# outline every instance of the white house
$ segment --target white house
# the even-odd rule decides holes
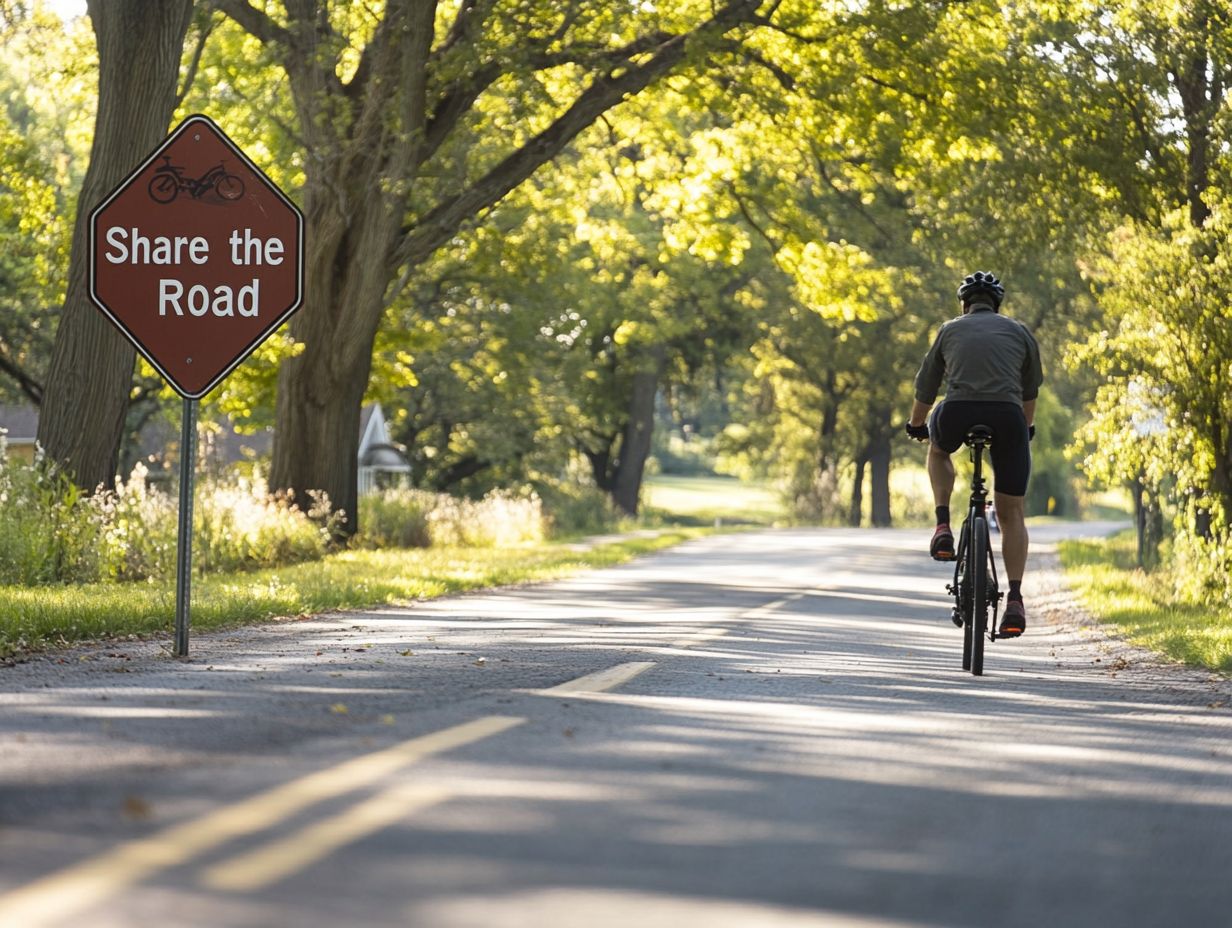
[[[380,403],[373,403],[364,407],[361,413],[359,446],[358,493],[363,495],[386,486],[403,484],[408,481],[411,470],[410,464],[400,450],[391,442],[386,421]]]
[[[38,419],[38,410],[32,405],[0,405],[0,429],[9,457],[32,462],[35,456]]]

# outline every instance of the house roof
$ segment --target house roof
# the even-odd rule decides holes
[[[360,467],[370,468],[390,472],[400,472],[409,473],[411,469],[410,464],[397,447],[391,444],[377,444],[369,447],[360,458]]]
[[[11,443],[33,443],[37,437],[38,417],[38,411],[36,407],[29,405],[10,405],[0,404],[0,428],[7,431],[6,440]]]

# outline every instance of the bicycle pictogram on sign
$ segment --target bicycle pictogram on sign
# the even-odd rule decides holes
[[[197,179],[184,177],[184,167],[172,164],[169,156],[162,156],[163,165],[157,168],[148,185],[148,191],[151,198],[161,204],[168,204],[176,199],[180,191],[186,191],[193,199],[197,199],[213,189],[224,201],[238,201],[244,194],[244,182],[238,177],[225,171],[225,161],[221,161]]]

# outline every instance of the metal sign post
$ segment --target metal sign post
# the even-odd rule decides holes
[[[191,561],[196,443],[196,425],[197,401],[186,397],[183,401],[182,422],[177,552],[176,602],[174,638],[174,656],[184,657],[188,656],[191,597]]]

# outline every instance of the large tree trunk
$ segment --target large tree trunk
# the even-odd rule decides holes
[[[614,473],[611,466],[612,456],[612,449],[616,442],[616,438],[612,436],[605,448],[595,451],[583,447],[582,452],[589,462],[596,487],[601,490],[610,494],[614,486]]]
[[[637,515],[646,461],[649,455],[654,428],[654,404],[659,382],[665,366],[666,348],[662,345],[655,345],[646,352],[633,376],[628,408],[629,414],[623,434],[612,492],[613,501],[624,512],[632,516]]]
[[[1217,65],[1212,70],[1209,52],[1205,44],[1193,44],[1180,53],[1180,59],[1173,72],[1173,83],[1182,104],[1187,144],[1186,175],[1186,194],[1191,225],[1202,227],[1210,216],[1210,208],[1204,198],[1210,179],[1210,155],[1212,122],[1219,109],[1223,94],[1222,79]],[[1203,13],[1195,12],[1190,23],[1192,33],[1188,38],[1195,42],[1208,39],[1208,23]]]
[[[113,481],[128,402],[136,350],[91,302],[87,283],[89,213],[165,136],[174,110],[183,42],[191,16],[192,0],[165,0],[156,4],[141,0],[88,0],[87,7],[94,26],[99,56],[99,98],[91,156],[79,200],[71,252],[66,299],[56,337],[40,411],[38,440],[49,456],[62,465],[78,484],[88,490]]]
[[[855,474],[847,523],[852,527],[859,527],[862,521],[863,499],[863,489],[867,459],[864,455],[859,455],[855,462]]]
[[[871,448],[870,460],[871,498],[871,520],[874,527],[889,527],[892,523],[890,504],[889,480],[891,459],[891,443],[888,435],[882,434],[875,439]]]
[[[359,421],[371,367],[372,347],[384,304],[388,255],[399,230],[398,218],[377,186],[350,191],[366,223],[345,223],[337,197],[345,187],[333,186],[325,190],[313,188],[305,193],[308,251],[306,265],[305,306],[292,320],[291,335],[305,346],[302,353],[284,362],[278,375],[277,422],[269,483],[272,492],[289,492],[297,505],[307,509],[315,492],[327,493],[331,506],[345,513],[338,529],[347,537],[357,531]]]

